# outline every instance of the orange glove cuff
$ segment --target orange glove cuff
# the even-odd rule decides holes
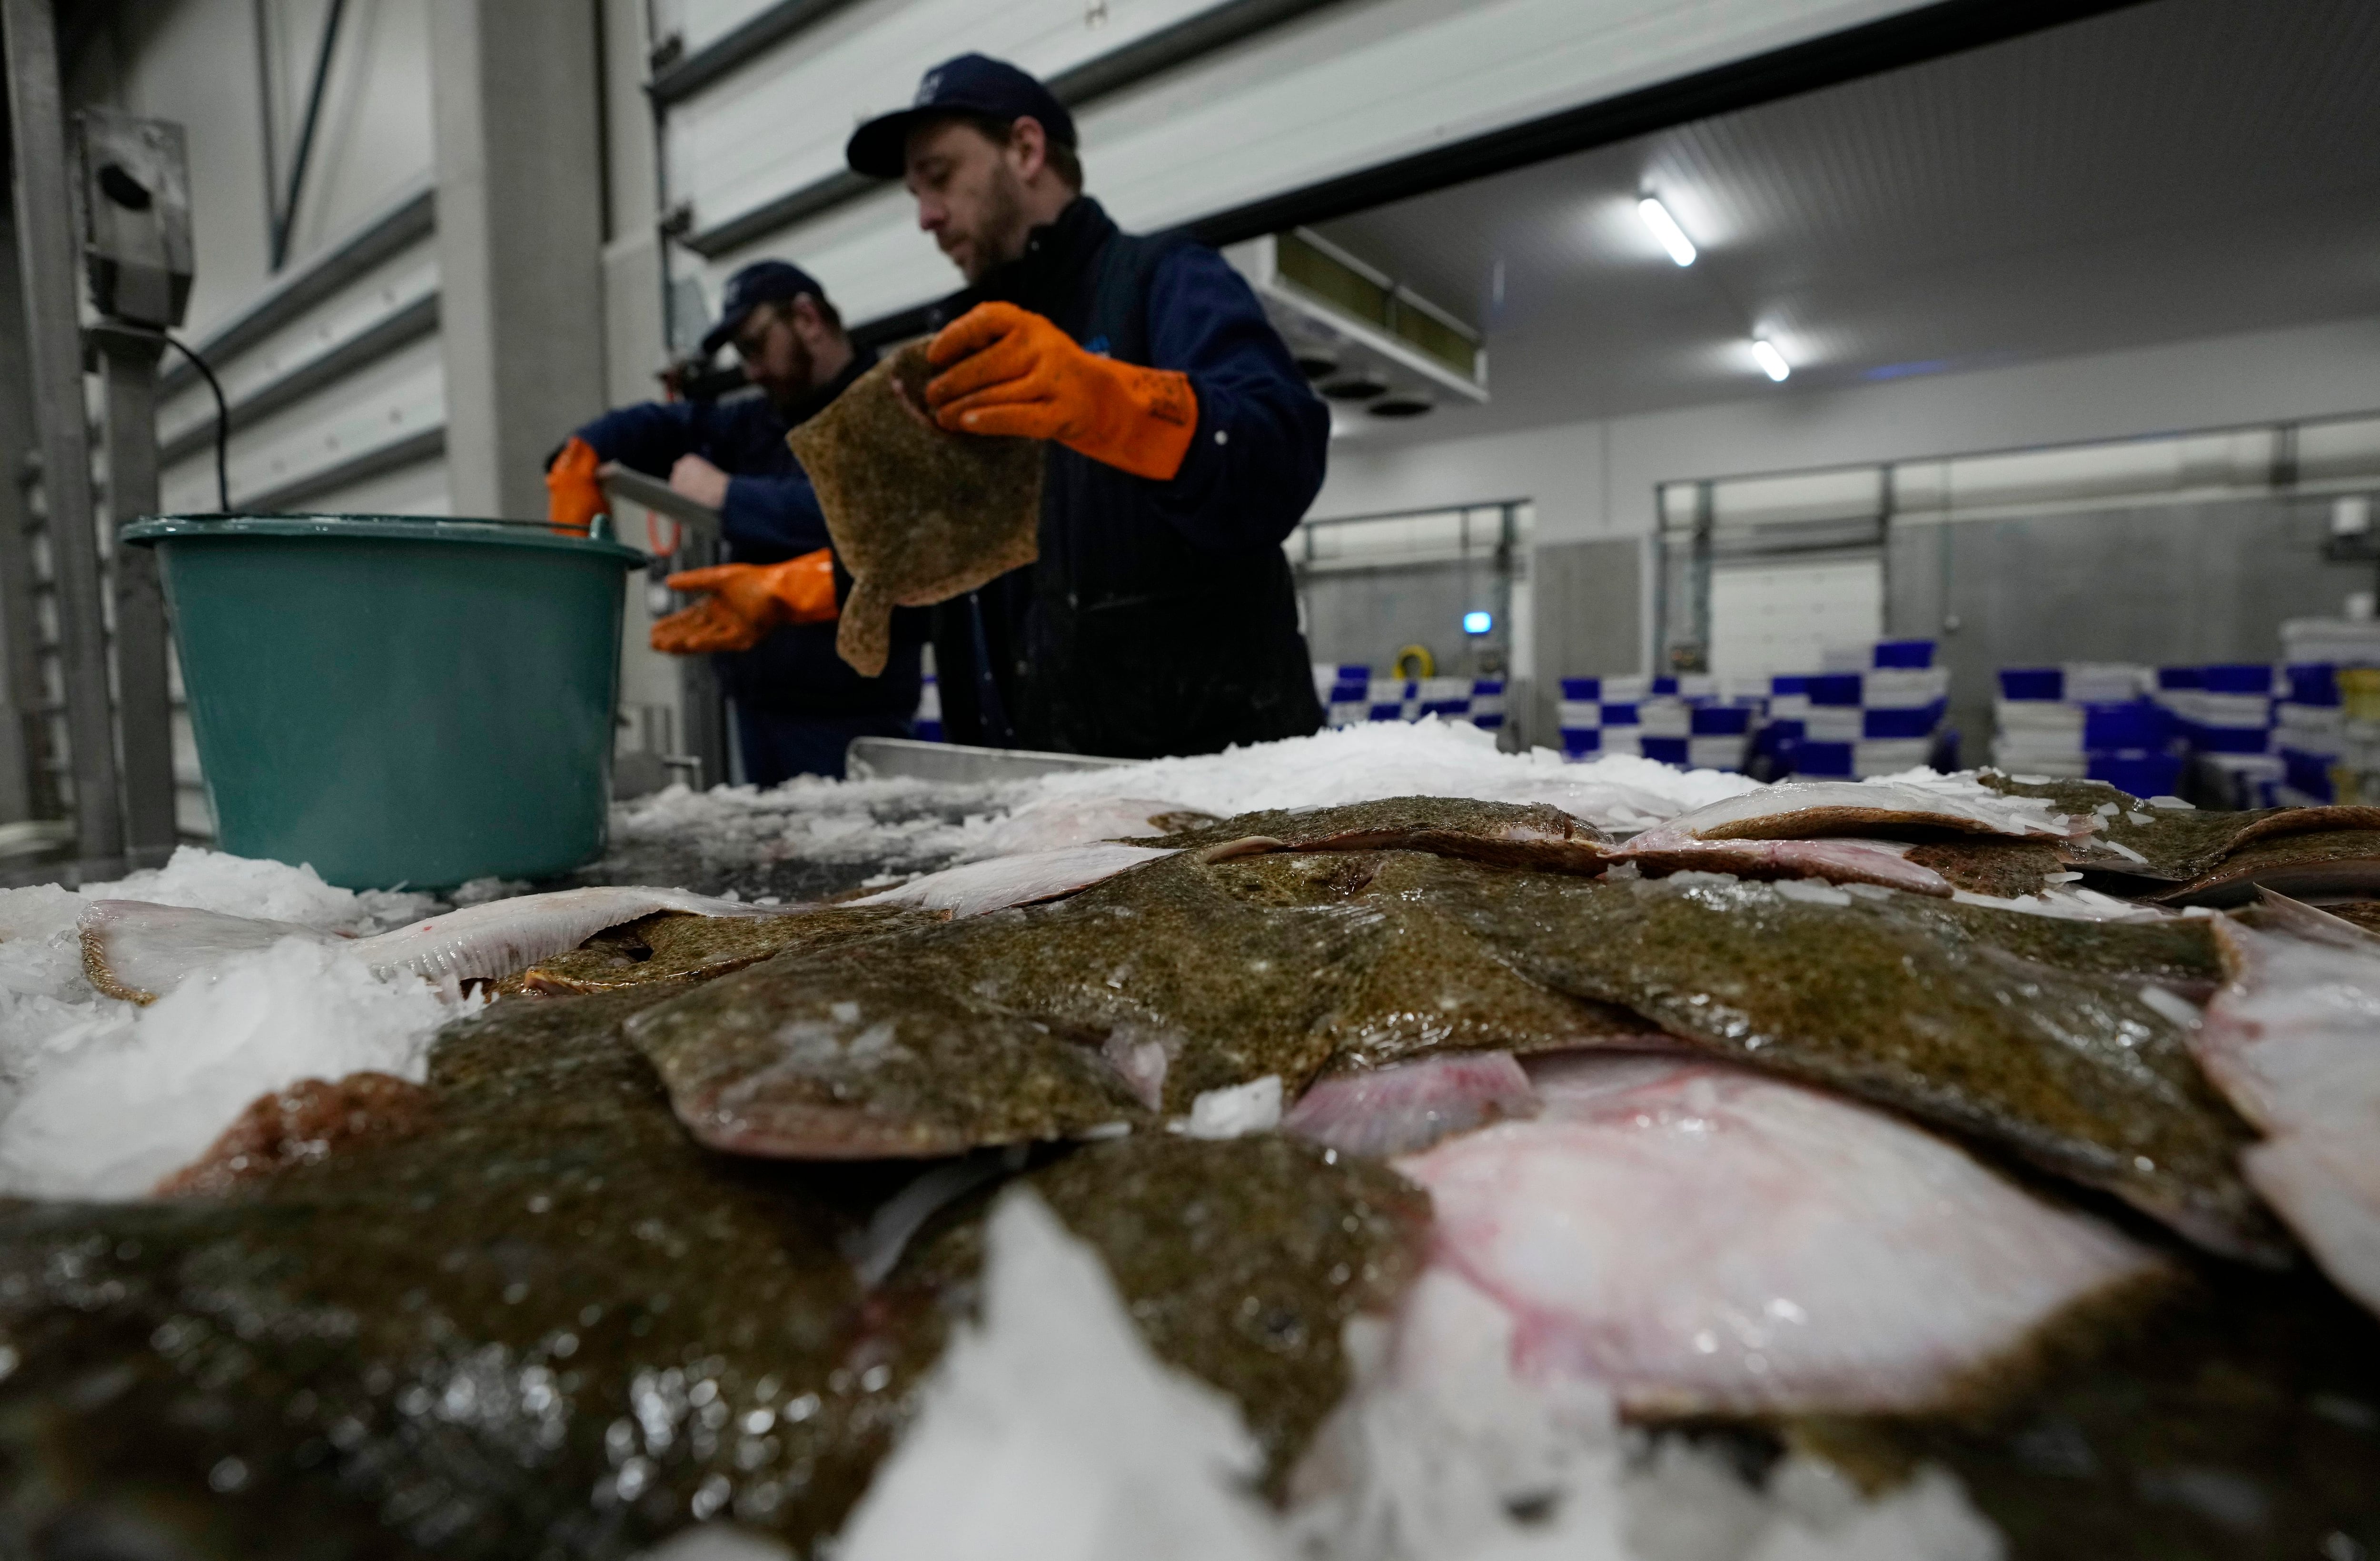
[[[580,534],[589,533],[594,517],[607,512],[608,503],[597,473],[600,461],[596,452],[585,440],[574,435],[547,470],[544,480],[549,493],[548,526],[556,530]]]
[[[956,432],[1054,440],[1095,460],[1151,480],[1171,480],[1182,466],[1197,423],[1197,399],[1186,373],[1126,364],[1087,352],[1048,319],[1012,304],[981,304],[938,335],[929,348],[929,360],[944,371],[926,386],[927,400],[941,427]]]

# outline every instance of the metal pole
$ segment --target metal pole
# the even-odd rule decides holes
[[[164,340],[153,332],[102,323],[88,334],[100,353],[105,412],[104,426],[115,622],[115,646],[125,793],[125,834],[128,859],[135,867],[161,865],[177,842],[165,607],[153,549],[122,544],[120,533],[134,519],[156,513],[160,505],[156,414],[156,378]]]
[[[34,444],[33,419],[24,369],[23,318],[18,285],[13,216],[0,236],[0,663],[4,663],[0,706],[6,706],[6,727],[0,730],[0,822],[59,816],[56,778],[48,766],[50,727],[40,673],[27,489],[30,477],[23,456]]]
[[[727,715],[724,694],[710,657],[703,655],[679,656],[682,751],[700,762],[695,789],[725,784],[729,780]],[[674,561],[683,569],[700,568],[719,561],[723,549],[712,539],[686,528],[679,557]]]
[[[0,0],[0,43],[6,43],[15,164],[15,198],[26,310],[30,378],[40,423],[43,486],[57,592],[79,850],[93,865],[121,859],[123,836],[109,697],[106,641],[91,484],[77,285],[77,243],[73,233],[55,28],[50,0]]]

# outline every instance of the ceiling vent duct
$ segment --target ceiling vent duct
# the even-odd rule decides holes
[[[1382,418],[1410,418],[1425,414],[1450,396],[1475,404],[1488,401],[1487,355],[1475,328],[1386,274],[1307,229],[1301,228],[1233,246],[1224,253],[1253,287],[1304,371],[1327,398],[1361,404]]]
[[[1293,343],[1293,351],[1295,363],[1300,371],[1309,382],[1319,382],[1330,378],[1337,373],[1341,366],[1338,354],[1312,343]]]
[[[1369,402],[1365,409],[1372,416],[1390,419],[1408,419],[1424,415],[1434,409],[1435,402],[1427,394],[1415,391],[1394,390]]]
[[[1318,388],[1327,398],[1347,401],[1368,401],[1388,394],[1392,388],[1386,381],[1362,369],[1342,372],[1321,382]]]

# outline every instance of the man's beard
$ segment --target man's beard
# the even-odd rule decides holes
[[[986,193],[981,221],[969,251],[973,263],[965,274],[968,283],[978,282],[991,268],[1021,257],[1027,230],[1023,186],[1006,164],[997,164]]]
[[[791,354],[787,377],[783,381],[763,387],[772,401],[782,409],[796,405],[814,389],[814,358],[789,322],[786,327]]]

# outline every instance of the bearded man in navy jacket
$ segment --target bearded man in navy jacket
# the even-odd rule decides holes
[[[845,150],[856,173],[906,183],[924,227],[970,285],[941,309],[927,400],[944,428],[1048,441],[1038,561],[935,611],[934,642],[945,730],[953,739],[1134,758],[1190,753],[1315,732],[1322,723],[1283,543],[1318,492],[1324,474],[1330,420],[1245,283],[1213,250],[1180,238],[1125,235],[1086,193],[1071,114],[1036,79],[1009,64],[968,54],[928,71],[911,107],[861,125]]]

